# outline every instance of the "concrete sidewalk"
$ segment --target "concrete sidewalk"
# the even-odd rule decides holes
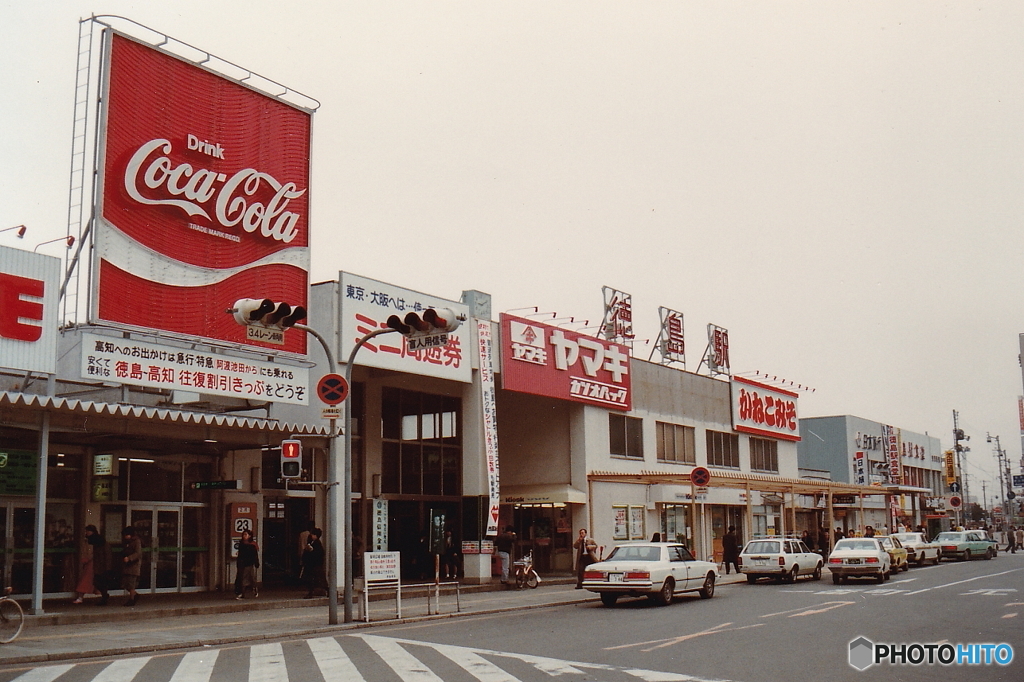
[[[85,605],[54,605],[54,612],[41,616],[28,616],[21,636],[11,644],[0,645],[0,666],[108,656],[119,656],[175,649],[334,634],[361,627],[546,607],[597,601],[598,595],[585,590],[576,590],[572,579],[545,580],[538,589],[512,590],[499,585],[467,586],[461,589],[457,605],[455,591],[442,592],[439,608],[431,598],[430,613],[424,592],[403,592],[401,620],[397,619],[394,598],[370,601],[370,623],[328,624],[327,598],[305,600],[287,592],[238,601],[222,593],[143,596],[136,607],[122,607],[123,599],[114,599],[105,607]],[[720,576],[719,585],[744,581],[743,575]],[[359,618],[359,605],[353,605],[353,616]],[[339,619],[344,612],[339,604]]]

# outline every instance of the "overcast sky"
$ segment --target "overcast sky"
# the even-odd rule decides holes
[[[78,20],[93,13],[123,15],[308,94],[322,103],[314,118],[311,233],[314,281],[334,279],[340,269],[456,300],[465,288],[492,293],[495,312],[527,307],[600,322],[603,284],[632,293],[638,339],[656,338],[658,305],[686,315],[688,370],[698,368],[709,321],[729,329],[734,372],[768,374],[816,389],[801,395],[800,416],[850,414],[937,436],[950,448],[953,409],[971,437],[971,487],[998,471],[985,432],[999,435],[1020,474],[1018,333],[1024,330],[1021,277],[1024,90],[1024,4],[1017,2],[712,2],[232,2],[177,0],[173,3],[0,0],[0,224],[29,226],[25,240],[0,233],[0,244],[28,246],[65,234]],[[634,354],[646,359],[651,350],[640,342]],[[40,250],[59,256],[57,244]]]

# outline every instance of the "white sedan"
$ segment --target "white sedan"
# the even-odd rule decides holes
[[[605,560],[589,565],[584,572],[583,588],[600,594],[604,606],[613,606],[621,595],[637,597],[644,595],[663,605],[671,604],[675,593],[698,592],[701,598],[707,599],[713,597],[718,573],[716,564],[696,559],[684,545],[673,543],[631,543],[617,546]]]
[[[938,564],[941,558],[941,548],[937,543],[929,542],[923,533],[914,532],[893,533],[893,537],[897,538],[903,547],[908,550],[908,561],[921,565],[927,560],[931,560],[934,564]]]
[[[838,541],[828,558],[828,567],[832,575],[832,580],[836,585],[851,576],[873,576],[879,584],[888,579],[892,571],[890,555],[877,538],[847,538]]]

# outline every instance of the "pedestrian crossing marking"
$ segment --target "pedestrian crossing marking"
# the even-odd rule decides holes
[[[209,682],[220,650],[212,649],[207,651],[191,652],[186,654],[168,682]]]
[[[287,649],[280,643],[265,643],[249,646],[248,682],[289,682],[288,655],[302,657],[301,650],[295,644],[306,646],[325,682],[368,682],[356,661],[364,666],[384,664],[403,682],[444,682],[444,667],[436,671],[417,657],[416,648],[429,649],[479,682],[522,682],[521,678],[502,667],[502,661],[515,660],[528,666],[537,673],[528,677],[532,680],[577,675],[594,680],[609,676],[620,679],[624,676],[644,682],[717,682],[713,680],[676,673],[629,668],[599,663],[578,662],[533,655],[357,633],[335,637],[320,637],[289,644]],[[148,679],[156,673],[150,672],[145,680],[139,675],[154,656],[115,659],[102,669],[94,663],[51,665],[28,670],[9,682],[51,682],[77,668],[76,679],[82,677],[81,665],[99,669],[88,682],[216,682],[224,674],[236,680],[240,670],[215,670],[222,649],[205,649],[181,654],[169,654],[181,657],[173,671],[162,672],[159,679]],[[310,674],[300,674],[295,667],[291,679],[306,681]],[[361,649],[350,643],[360,639],[368,648]],[[241,653],[245,648],[225,647]]]

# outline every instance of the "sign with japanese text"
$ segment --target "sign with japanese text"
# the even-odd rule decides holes
[[[900,430],[888,425],[883,425],[883,437],[885,441],[886,453],[890,483],[899,484],[902,482],[902,463],[900,457]]]
[[[683,313],[659,306],[659,316],[661,323],[661,328],[658,341],[658,347],[663,362],[678,362],[685,363],[684,319]]]
[[[370,332],[387,327],[386,320],[391,315],[403,316],[409,312],[421,313],[428,308],[447,308],[468,317],[468,309],[465,305],[352,274],[341,272],[340,277],[341,358],[347,358],[358,340]],[[379,336],[364,344],[359,353],[358,364],[401,372],[466,382],[472,381],[471,357],[464,354],[469,346],[470,327],[465,325],[448,334],[444,344],[414,350],[404,336],[396,333]]]
[[[602,334],[607,340],[629,343],[635,339],[633,328],[631,295],[605,286],[603,291],[605,311],[602,326]]]
[[[630,350],[623,345],[502,313],[500,318],[502,351],[502,380],[504,389],[601,406],[621,410],[631,410]]]
[[[489,511],[486,521],[485,536],[494,536],[498,534],[499,520],[500,490],[498,448],[498,436],[496,422],[495,377],[493,366],[493,348],[491,328],[491,321],[476,319],[480,374],[481,396],[481,408],[487,466]]]
[[[867,459],[865,451],[856,451],[854,458],[854,482],[861,485],[865,485],[867,482]]]
[[[629,540],[628,516],[629,512],[629,505],[613,505],[612,509],[613,517],[613,540]]]
[[[957,476],[956,472],[955,455],[953,450],[948,450],[944,452],[944,465],[946,481],[947,485],[954,483]]]
[[[308,389],[309,379],[307,368],[241,358],[144,342],[138,340],[82,333],[81,378],[155,388],[188,391],[204,394],[233,397],[262,402],[275,402],[302,405],[309,405]]]
[[[36,491],[39,455],[34,451],[15,449],[0,450],[0,495],[33,495]]]
[[[400,577],[400,552],[364,552],[364,574],[366,582],[387,581],[398,581]]]
[[[257,515],[258,509],[255,503],[244,502],[240,503],[229,503],[229,532],[231,539],[230,545],[232,558],[238,558],[238,547],[243,532],[247,531],[255,537],[257,532]]]
[[[710,371],[714,374],[731,374],[731,368],[729,350],[729,341],[728,330],[709,323],[707,327],[708,333],[708,346],[706,360]]]
[[[306,334],[297,333],[258,338],[223,312],[236,300],[254,296],[306,307],[308,297],[311,112],[260,92],[196,64],[115,32],[109,32],[101,153],[101,204],[95,230],[91,320],[300,353],[306,353]]]
[[[731,382],[733,425],[735,431],[791,441],[800,441],[797,406],[798,394],[747,379],[733,376]]]
[[[17,370],[52,374],[56,372],[56,345],[59,322],[58,299],[61,277],[61,262],[59,258],[8,247],[0,245],[0,367]]]
[[[388,500],[381,498],[374,498],[372,502],[373,517],[372,524],[371,542],[370,544],[372,552],[379,552],[386,551],[388,547]]]

